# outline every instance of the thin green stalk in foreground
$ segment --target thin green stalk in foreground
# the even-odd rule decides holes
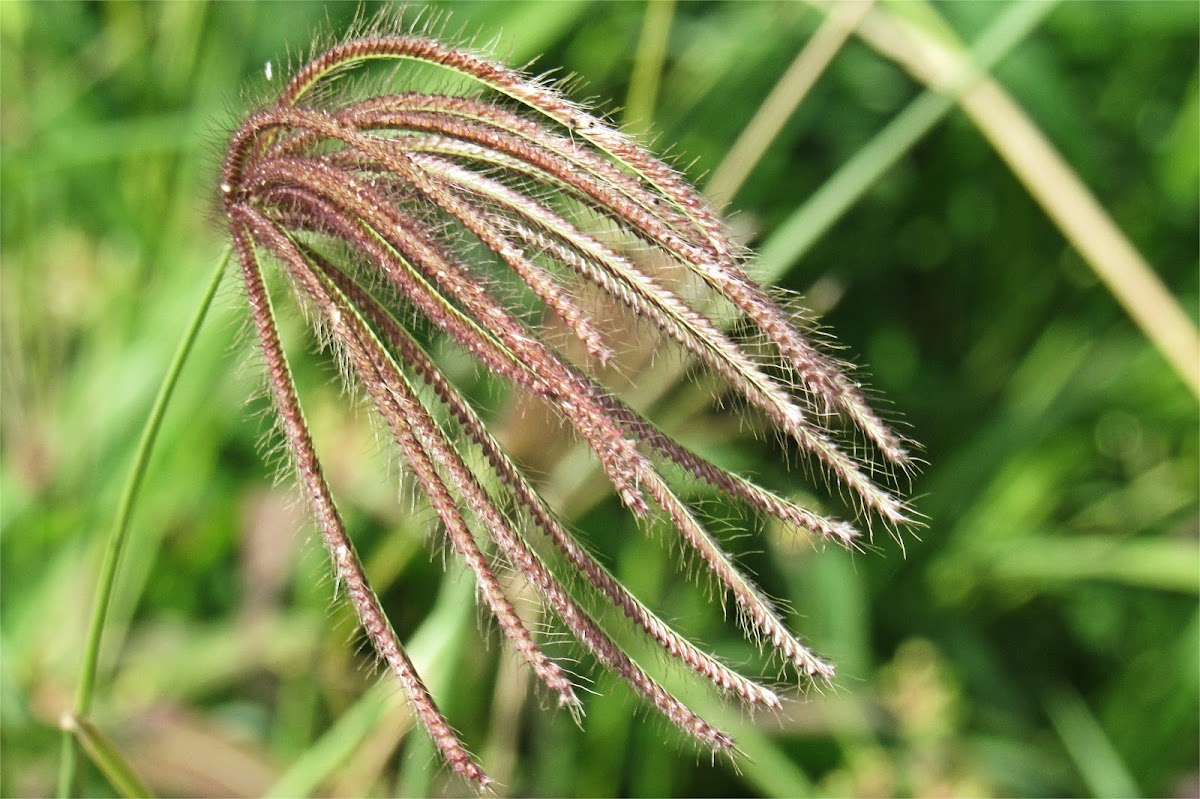
[[[228,247],[219,260],[191,323],[187,328],[164,378],[147,419],[124,490],[99,577],[73,713],[67,717],[85,721],[90,712],[98,665],[101,641],[121,555],[128,537],[129,522],[164,415],[178,379],[217,291],[231,254]],[[72,724],[63,724],[62,755],[59,779],[59,797],[72,795],[77,779],[77,755]]]

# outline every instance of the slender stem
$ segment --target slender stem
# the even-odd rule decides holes
[[[842,2],[833,10],[797,56],[760,106],[707,182],[704,194],[720,203],[731,202],[799,105],[842,47],[861,19],[871,7],[872,0],[864,2]]]
[[[121,555],[128,536],[129,522],[165,412],[184,364],[189,355],[221,281],[231,253],[228,247],[215,268],[191,322],[186,330],[167,371],[146,421],[126,483],[99,576],[72,718],[86,719],[90,711],[98,666],[101,641]],[[73,733],[68,725],[64,725],[59,781],[59,797],[66,797],[73,793],[77,777],[77,752]]]
[[[104,775],[119,796],[126,797],[148,798],[152,796],[139,776],[117,748],[101,731],[88,721],[68,714],[61,721],[62,729],[71,731],[92,761]]]
[[[642,133],[646,133],[652,121],[666,56],[675,8],[674,0],[648,0],[645,11],[627,98],[624,122],[627,127]]]

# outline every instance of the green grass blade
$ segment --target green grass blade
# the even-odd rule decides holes
[[[129,523],[164,414],[182,370],[217,291],[232,251],[227,249],[218,262],[190,324],[187,328],[164,378],[145,424],[123,494],[99,576],[73,714],[79,723],[83,723],[90,712],[98,665],[101,641],[121,555],[127,539]],[[72,793],[77,778],[77,762],[74,738],[69,730],[64,730],[62,741],[62,756],[59,780],[59,795],[65,797]]]
[[[638,132],[647,132],[653,119],[658,93],[668,49],[668,44],[675,8],[674,0],[651,0],[646,5],[642,27],[626,102],[624,124]]]
[[[941,120],[955,105],[959,96],[1031,33],[1057,3],[1053,2],[1014,3],[988,28],[971,49],[971,66],[944,92],[927,89],[909,104],[906,108],[819,188],[805,204],[786,220],[761,248],[756,276],[768,282],[776,281],[869,190],[871,186]]]
[[[1015,542],[998,543],[993,546],[980,546],[976,567],[982,580],[1018,580],[1034,582],[1066,582],[1086,580],[1109,581],[1145,589],[1195,594],[1200,590],[1200,548],[1194,540],[1159,538],[1120,540],[1107,536],[1074,536],[1063,538],[1044,535],[1023,538]]]
[[[112,742],[87,720],[69,714],[62,721],[63,730],[77,738],[82,748],[120,796],[136,799],[153,796],[136,773]]]
[[[1141,792],[1099,721],[1075,691],[1064,685],[1048,693],[1043,699],[1049,718],[1092,795],[1106,799],[1116,799],[1141,796]]]
[[[1125,235],[1086,184],[1013,98],[995,81],[987,80],[960,96],[963,110],[1059,229],[1194,394],[1200,397],[1200,334],[1190,316],[1171,294],[1154,268]],[[928,66],[946,63],[949,70],[960,68],[964,56],[949,27],[929,3],[905,3],[896,7],[904,8],[916,31],[881,27],[869,38],[872,44],[929,85],[938,85],[943,68]],[[911,40],[915,45],[893,48],[893,42]]]

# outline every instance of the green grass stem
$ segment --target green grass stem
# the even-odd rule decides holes
[[[674,0],[654,0],[647,2],[627,98],[623,124],[643,134],[649,129],[653,118],[666,57],[675,8]]]
[[[870,3],[855,4],[843,3],[836,7],[800,51],[747,124],[705,185],[705,193],[719,204],[732,201],[795,111],[841,49],[863,16],[871,7]]]
[[[1135,797],[1143,795],[1115,747],[1109,739],[1099,721],[1076,691],[1064,684],[1048,691],[1044,698],[1046,711],[1065,748],[1077,767],[1080,775],[1092,795],[1101,799],[1111,799]]]
[[[121,754],[115,745],[97,728],[87,720],[68,715],[63,721],[63,728],[72,732],[78,739],[83,749],[104,775],[119,796],[135,799],[152,796],[133,768]]]
[[[218,261],[194,316],[184,334],[160,387],[142,433],[120,503],[99,576],[73,714],[76,722],[85,722],[91,709],[103,633],[121,556],[128,537],[129,523],[166,410],[183,367],[186,362],[224,274],[231,252],[228,248]],[[59,796],[66,797],[72,793],[77,781],[77,754],[74,735],[68,725],[64,725],[62,737],[62,755],[59,779]]]
[[[1104,581],[1151,590],[1196,594],[1200,587],[1197,576],[1200,572],[1200,549],[1195,540],[1164,538],[1138,538],[1122,540],[1106,535],[1061,537],[1046,535],[1025,536],[1015,542],[996,542],[980,548],[974,564],[979,579],[990,582],[1010,580],[1061,583],[1080,581]]]
[[[1200,398],[1200,333],[1186,310],[1174,298],[1159,275],[1102,206],[1085,182],[1000,83],[991,78],[980,81],[959,97],[961,108],[1101,281],[1194,394]],[[865,41],[931,87],[937,87],[969,61],[952,29],[928,2],[891,4],[895,14],[873,15],[859,31]]]

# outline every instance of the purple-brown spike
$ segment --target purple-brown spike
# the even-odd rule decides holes
[[[554,544],[591,585],[667,651],[723,689],[734,693],[748,703],[777,707],[781,704],[774,692],[740,675],[684,639],[638,600],[565,529],[469,404],[441,373],[434,362],[382,306],[338,269],[314,254],[309,255],[313,261],[396,349],[396,355],[412,368],[436,393],[468,435],[483,451],[495,473],[513,493],[539,527],[550,537]],[[717,467],[708,464],[715,473],[726,474]],[[726,479],[738,479],[729,474]]]
[[[372,397],[379,413],[385,419],[417,480],[446,529],[452,545],[475,575],[478,589],[502,629],[542,681],[559,696],[560,705],[576,708],[579,703],[572,686],[559,667],[541,652],[510,602],[491,566],[479,548],[448,486],[455,485],[461,490],[473,484],[473,477],[461,461],[445,457],[446,442],[419,438],[412,431],[409,420],[414,412],[413,407],[402,407],[399,403],[402,398],[398,376],[386,374],[382,361],[384,354],[369,346],[351,308],[337,304],[307,266],[307,261],[287,236],[252,209],[238,212],[268,249],[276,255],[305,294],[319,309],[332,329],[335,338],[345,351],[362,385]],[[494,524],[495,514],[482,513],[477,506],[475,512]],[[439,462],[446,476],[440,475],[435,462]]]
[[[452,769],[481,790],[487,788],[490,780],[464,746],[436,705],[396,636],[366,577],[361,564],[334,503],[307,428],[284,352],[250,232],[240,220],[237,211],[231,211],[231,233],[243,272],[251,314],[264,356],[268,380],[287,444],[294,460],[303,492],[321,530],[322,539],[332,558],[335,577],[343,587],[359,621],[376,651],[399,681],[418,719]]]
[[[315,309],[346,367],[344,378],[361,386],[475,580],[479,595],[510,642],[559,703],[578,713],[581,706],[566,672],[545,654],[535,634],[518,616],[496,572],[498,561],[520,574],[581,645],[684,733],[715,751],[733,750],[733,741],[666,692],[606,631],[603,616],[586,612],[574,590],[619,614],[664,654],[748,706],[780,707],[779,695],[690,642],[655,615],[576,539],[474,409],[399,319],[416,316],[444,335],[517,393],[547,405],[592,454],[623,503],[638,517],[658,510],[734,610],[746,635],[791,665],[802,679],[831,679],[834,672],[788,629],[784,618],[680,497],[666,474],[689,474],[760,515],[852,548],[859,543],[856,528],[778,495],[695,454],[605,387],[599,367],[624,355],[600,318],[619,308],[712,375],[826,472],[867,521],[880,518],[892,529],[911,523],[905,500],[874,476],[910,466],[908,442],[884,424],[852,377],[803,333],[793,318],[750,278],[743,255],[695,189],[647,150],[542,82],[467,50],[423,36],[371,34],[334,46],[299,69],[273,103],[251,114],[231,139],[219,186],[285,439],[339,580],[373,646],[400,681],[417,717],[453,770],[481,789],[488,779],[438,710],[397,640],[366,578],[322,474],[286,362],[259,261],[264,254],[282,269],[303,304]],[[333,77],[378,59],[439,66],[479,85],[470,97],[407,92],[401,85],[364,97]],[[498,291],[496,269],[508,269],[544,318],[558,321],[583,348],[578,362],[549,340],[527,309]],[[727,330],[709,309],[717,301],[733,306],[763,339],[753,345]],[[691,275],[708,295],[685,298],[671,287]],[[543,560],[530,535],[534,529],[555,560]],[[439,405],[462,435],[452,436],[433,406]],[[845,440],[871,445],[847,449]]]

